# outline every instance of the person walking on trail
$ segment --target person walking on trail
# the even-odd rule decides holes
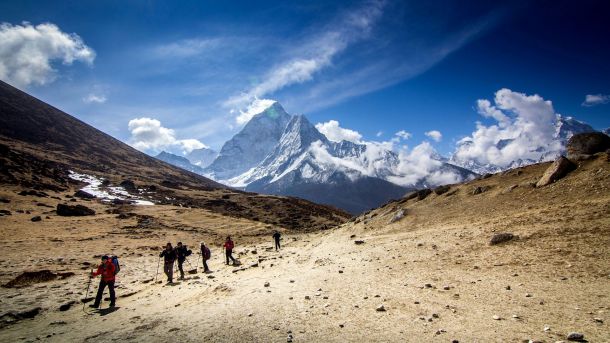
[[[232,255],[232,251],[234,247],[234,242],[232,241],[230,236],[227,236],[226,240],[223,246],[225,250],[226,262],[227,265],[229,265],[229,260],[233,261],[233,266],[237,264],[236,260]]]
[[[171,243],[167,243],[166,247],[161,253],[158,257],[164,257],[164,272],[167,277],[167,283],[173,283],[173,271],[174,263],[176,259],[176,252],[172,247]]]
[[[277,252],[279,248],[280,250],[280,245],[281,233],[280,235],[279,231],[275,231],[275,233],[273,235],[274,240],[275,244],[275,249]]]
[[[102,263],[98,267],[97,271],[92,273],[90,277],[96,277],[97,275],[101,275],[101,278],[95,300],[93,304],[88,306],[94,308],[98,308],[100,305],[105,287],[108,286],[109,291],[110,295],[110,307],[115,307],[115,290],[114,286],[115,280],[115,266],[110,258],[105,254],[102,258]]]
[[[210,258],[211,257],[211,253],[210,249],[207,246],[206,247],[204,242],[201,242],[200,245],[202,258],[204,269],[204,273],[209,273],[210,271],[209,266],[208,268],[207,262]]]
[[[186,246],[181,243],[183,242],[178,242],[176,248],[175,248],[179,271],[180,273],[180,280],[183,280],[184,278],[183,264],[185,261],[187,256],[190,255]]]

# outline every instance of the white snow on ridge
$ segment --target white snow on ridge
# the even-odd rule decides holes
[[[132,201],[134,205],[155,205],[151,201],[134,198],[122,187],[107,187],[101,188],[103,180],[95,176],[84,174],[80,174],[70,170],[68,175],[71,179],[87,183],[89,184],[80,190],[84,191],[95,196],[103,201],[108,202],[115,199]]]

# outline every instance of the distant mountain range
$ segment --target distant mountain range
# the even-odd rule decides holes
[[[162,152],[157,158],[190,171],[204,175],[224,184],[247,191],[271,194],[296,196],[319,203],[332,205],[355,214],[377,207],[391,199],[399,198],[414,189],[429,188],[443,184],[460,182],[480,175],[548,160],[563,152],[566,142],[573,134],[595,131],[591,126],[569,117],[557,116],[556,129],[556,139],[560,141],[561,150],[540,149],[538,159],[521,159],[513,161],[508,167],[491,164],[481,164],[476,161],[459,159],[455,154],[448,158],[432,152],[423,165],[418,165],[382,144],[371,142],[331,141],[302,115],[289,115],[279,103],[275,103],[252,118],[239,133],[225,143],[218,154],[206,149],[206,155],[216,157],[207,167],[195,159],[201,152],[183,157]],[[496,142],[499,149],[512,141],[507,139]]]
[[[453,154],[449,160],[450,162],[479,174],[491,174],[514,168],[555,159],[558,155],[565,154],[565,148],[569,138],[578,133],[595,132],[596,130],[586,123],[577,120],[571,117],[565,117],[558,115],[555,122],[555,128],[554,141],[557,143],[555,147],[544,146],[536,150],[537,159],[527,158],[521,158],[513,160],[509,165],[499,165],[491,163],[481,163],[477,160],[460,158],[457,154]],[[512,139],[503,139],[496,142],[495,146],[498,150],[503,148],[513,141]],[[467,145],[472,143],[469,141],[464,141],[458,144],[456,151],[460,149],[462,145]]]

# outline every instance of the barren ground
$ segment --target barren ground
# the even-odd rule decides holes
[[[274,225],[226,216],[204,210],[162,205],[125,208],[120,211],[137,214],[124,220],[104,211],[112,207],[93,201],[77,201],[99,212],[91,217],[58,217],[52,210],[60,200],[16,195],[20,188],[2,187],[0,197],[12,200],[0,206],[13,214],[0,217],[0,242],[2,250],[0,284],[5,284],[25,271],[75,272],[74,276],[19,288],[0,288],[0,314],[43,308],[37,317],[4,324],[9,317],[4,316],[0,334],[0,342],[48,340],[54,342],[79,341],[143,341],[286,342],[290,331],[294,342],[382,341],[395,342],[519,342],[531,340],[550,342],[565,340],[570,331],[582,332],[589,342],[610,342],[610,166],[607,155],[601,154],[594,160],[580,162],[580,168],[550,186],[535,188],[530,184],[538,180],[549,164],[534,165],[453,187],[445,194],[391,203],[331,230],[309,233],[284,230],[282,251],[271,250]],[[202,239],[212,245],[211,274],[203,274],[197,255],[188,259],[199,271],[174,285],[153,282],[161,244],[180,241],[194,248]],[[81,300],[85,295],[88,269],[99,260],[96,256],[112,252],[121,258],[122,269],[118,277],[118,308],[109,312],[105,301],[101,311],[82,310]],[[242,266],[224,266],[220,246],[226,233],[234,236]],[[490,238],[498,232],[511,232],[519,238],[499,245],[488,245]],[[390,224],[390,220],[403,208],[406,217]],[[58,311],[59,306],[72,301],[78,302],[66,311]],[[491,187],[481,194],[472,195],[474,187]],[[34,215],[42,215],[42,222],[30,222]],[[382,304],[387,311],[375,311]],[[62,197],[70,192],[49,195]],[[98,287],[92,283],[90,294]]]

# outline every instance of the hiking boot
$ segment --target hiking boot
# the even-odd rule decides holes
[[[109,307],[112,308],[116,307],[116,304],[114,303],[110,303]]]

